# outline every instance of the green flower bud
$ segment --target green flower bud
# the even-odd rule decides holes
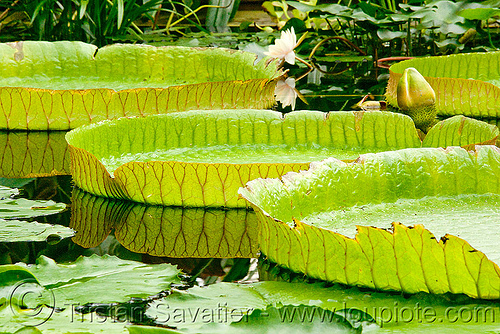
[[[397,90],[397,99],[398,105],[402,112],[408,115],[414,120],[416,127],[426,132],[437,122],[436,119],[437,114],[435,106],[436,98],[434,90],[421,74],[414,68],[407,68],[403,73],[398,83]]]

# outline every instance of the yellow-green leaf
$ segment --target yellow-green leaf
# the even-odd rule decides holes
[[[0,177],[13,178],[25,178],[58,175],[70,175],[70,156],[68,146],[65,140],[65,132],[61,131],[42,132],[42,131],[31,132],[11,131],[0,131]]]
[[[81,127],[68,133],[66,137],[70,146],[72,175],[76,185],[84,190],[97,195],[153,204],[200,207],[245,207],[247,202],[237,197],[237,189],[250,180],[261,177],[279,177],[287,172],[307,169],[311,162],[333,157],[351,162],[362,153],[384,151],[412,147],[420,147],[421,143],[411,118],[402,114],[386,112],[329,112],[298,111],[285,115],[267,110],[220,110],[216,112],[195,111],[150,116],[143,118],[124,118]],[[487,132],[476,136],[492,137],[492,131],[480,123],[471,123],[470,131]]]
[[[126,201],[115,200],[94,196],[75,188],[72,195],[72,209],[70,227],[78,232],[72,240],[77,244],[85,248],[96,247],[104,241],[113,229],[116,240],[129,250],[139,253],[145,253],[155,256],[163,256],[179,258],[245,258],[256,257],[258,250],[257,238],[258,228],[256,215],[252,210],[240,209],[224,210],[220,209],[188,208],[157,206],[149,206]]]
[[[314,164],[309,171],[284,175],[282,181],[275,179],[253,180],[240,190],[240,194],[252,204],[261,223],[259,241],[262,252],[275,262],[313,277],[340,283],[384,290],[395,290],[409,293],[426,292],[441,294],[448,292],[486,299],[500,299],[500,258],[498,222],[500,218],[500,149],[493,146],[477,146],[477,151],[469,152],[460,148],[443,149],[423,148],[362,155],[352,165],[333,159]]]
[[[215,113],[198,111],[160,115],[143,118],[120,119],[82,127],[69,132],[66,137],[70,147],[73,179],[79,187],[93,194],[154,204],[202,207],[246,207],[245,200],[238,199],[237,190],[247,182],[258,177],[278,177],[288,172],[307,169],[310,163],[331,156],[351,160],[363,152],[378,151],[408,147],[417,147],[421,144],[412,121],[408,116],[385,112],[334,112],[327,114],[320,112],[292,112],[283,119],[281,113],[264,110],[220,110]]]
[[[52,130],[68,129],[98,121],[126,116],[139,116],[197,109],[254,108],[266,108],[273,105],[275,82],[281,74],[275,61],[266,64],[265,60],[255,64],[255,55],[246,52],[214,48],[158,47],[135,45],[111,45],[98,49],[92,45],[79,42],[42,42],[27,41],[0,44],[0,128],[9,129]]]

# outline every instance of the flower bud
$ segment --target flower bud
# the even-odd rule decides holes
[[[414,68],[407,68],[403,73],[397,85],[397,102],[400,109],[404,111],[408,111],[430,106],[435,105],[436,97],[434,90],[422,75]]]
[[[398,83],[397,90],[397,103],[402,112],[408,115],[413,119],[415,126],[425,132],[426,132],[437,122],[436,120],[437,112],[435,107],[436,97],[434,90],[422,75],[414,68],[407,68],[403,73]]]

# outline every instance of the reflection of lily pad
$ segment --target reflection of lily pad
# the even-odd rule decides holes
[[[406,68],[415,67],[425,78],[433,88],[436,94],[436,107],[439,115],[453,115],[462,114],[466,116],[498,118],[500,114],[500,70],[498,66],[500,59],[500,52],[461,54],[446,56],[417,58],[405,61],[392,65],[390,69],[390,77],[386,94],[387,100],[392,106],[397,106],[396,89],[399,79]]]
[[[68,147],[64,137],[66,133],[61,131],[41,132],[24,132],[0,131],[0,177],[13,178],[21,178],[36,177],[56,175],[66,175],[70,174],[69,160],[70,160]]]
[[[262,252],[275,262],[317,278],[348,284],[386,290],[399,290],[410,293],[423,291],[439,294],[448,292],[463,293],[476,298],[500,299],[500,256],[498,223],[500,219],[500,150],[493,146],[478,146],[477,152],[468,152],[463,149],[411,149],[360,156],[353,165],[332,159],[316,164],[310,171],[285,175],[282,180],[254,180],[239,192],[252,203],[261,223],[259,241]],[[418,225],[407,227],[400,223]],[[435,240],[444,234],[440,241]]]
[[[72,211],[70,227],[78,232],[72,240],[77,244],[87,248],[95,247],[105,240],[113,228],[117,240],[126,248],[134,252],[145,253],[155,256],[207,258],[246,258],[255,257],[257,253],[257,240],[258,227],[255,212],[244,209],[223,210],[219,209],[191,208],[152,206],[94,196],[75,188],[72,195]]]
[[[139,116],[195,109],[254,108],[266,108],[274,104],[274,92],[275,80],[280,74],[277,70],[276,61],[266,65],[264,60],[254,66],[254,54],[234,50],[173,47],[158,47],[135,45],[113,45],[98,49],[92,45],[79,42],[25,42],[0,44],[0,66],[2,70],[0,80],[0,128],[17,129],[69,129],[93,122],[125,116]]]
[[[292,112],[283,119],[281,114],[273,111],[239,110],[225,110],[212,113],[198,111],[152,116],[144,118],[122,119],[82,127],[67,134],[72,160],[72,173],[75,183],[81,188],[94,194],[154,204],[207,207],[211,206],[244,207],[247,203],[237,197],[237,189],[248,181],[260,177],[279,177],[287,172],[307,169],[310,162],[332,157],[344,160],[353,160],[361,153],[422,146],[414,125],[408,116],[387,112],[332,112],[328,114],[317,112]],[[494,130],[480,127],[478,131],[488,131],[484,137],[498,136],[498,130],[491,126]]]

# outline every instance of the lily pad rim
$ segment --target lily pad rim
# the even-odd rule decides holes
[[[292,222],[288,223],[274,217],[242,193],[246,191],[249,193],[255,194],[251,184],[256,183],[262,183],[272,179],[257,178],[247,183],[244,187],[240,187],[238,191],[238,196],[244,199],[251,204],[252,207],[257,207],[260,212],[265,216],[271,219],[278,224],[287,228],[297,230],[300,225],[305,225],[337,235],[353,240],[355,240],[360,231],[359,228],[365,228],[368,226],[360,225],[355,225],[356,229],[356,233],[352,238],[343,234],[322,227],[312,226],[299,220],[298,218],[292,216]],[[358,158],[351,162],[343,161],[332,157],[319,161],[312,162],[309,169],[298,173],[292,172],[287,173],[278,179],[280,184],[284,185],[283,179],[287,179],[291,181],[295,178],[297,174],[301,174],[301,176],[311,174],[326,162],[339,162],[348,165],[352,165],[362,163],[362,159],[365,154],[361,154]],[[412,228],[416,226],[423,226],[423,224],[416,224],[407,226],[398,222],[391,222],[391,228],[388,229],[371,226],[376,229],[387,231],[391,233],[395,225],[402,225],[408,228]],[[467,150],[467,152],[473,152],[473,154],[477,154],[481,147],[488,146],[496,150],[500,153],[500,148],[494,145],[475,145],[475,150]],[[464,148],[457,146],[450,146],[445,148],[429,148],[427,147],[419,149],[426,149],[441,150],[447,153],[448,152],[456,148]],[[449,235],[448,233],[441,237],[441,239],[446,239]]]
[[[405,63],[414,61],[416,59],[433,59],[433,61],[437,59],[450,59],[463,57],[463,55],[482,55],[480,54],[486,55],[486,54],[490,56],[494,53],[499,53],[500,55],[500,50],[496,51],[486,52],[473,52],[465,53],[453,54],[437,56],[430,56],[414,57],[397,62],[391,65],[390,64],[389,70],[395,73],[402,74],[399,72],[394,71],[393,67],[403,66]],[[476,79],[462,79],[465,80],[478,80]]]
[[[108,125],[114,126],[118,122],[122,122],[130,120],[139,122],[146,118],[166,118],[171,117],[176,114],[188,117],[188,113],[199,112],[216,113],[219,111],[229,111],[227,110],[191,110],[164,114],[156,114],[145,116],[138,116],[122,117],[115,119],[109,119],[89,124],[83,125],[66,133],[65,137],[69,147],[75,149],[79,149],[84,151],[92,156],[102,164],[101,160],[91,152],[84,148],[78,147],[70,144],[71,137],[79,132],[85,131]],[[301,165],[305,163],[319,162],[318,161],[298,162],[273,162],[259,163],[261,162],[245,163],[217,162],[189,162],[174,160],[151,160],[149,161],[130,161],[123,164],[116,168],[112,174],[107,171],[109,176],[113,178],[117,171],[125,168],[134,164],[141,166],[148,165],[170,163],[192,165],[217,166],[264,166]],[[347,114],[351,113],[355,115],[367,113],[390,113],[385,111],[365,111],[361,110],[343,111],[334,111],[324,112],[316,110],[297,110],[292,113],[298,113],[300,112],[307,113],[311,112],[323,114],[323,121],[326,121],[331,113],[342,113]],[[272,112],[280,116],[277,120],[284,122],[289,113],[284,113],[277,111],[265,109],[248,109],[247,110]],[[355,161],[357,159],[346,159],[344,160],[339,160],[347,163]],[[399,114],[403,117],[411,118],[404,114]],[[236,112],[241,111],[236,109]],[[414,126],[415,132],[417,131]]]
[[[119,43],[102,46],[101,48],[95,47],[94,52],[91,56],[93,62],[100,50],[110,48],[119,47],[124,45],[128,47],[164,49],[190,49],[200,51],[205,51],[220,50],[232,54],[245,54],[254,55],[253,67],[263,63],[265,70],[274,64],[276,67],[275,72],[272,78],[262,78],[242,80],[218,81],[213,81],[169,86],[160,88],[142,87],[124,89],[102,88],[67,89],[54,89],[18,86],[0,86],[0,89],[16,89],[37,92],[62,92],[85,93],[99,91],[116,92],[135,92],[145,90],[153,91],[154,90],[164,90],[179,87],[217,83],[233,82],[234,83],[245,83],[257,80],[262,80],[266,79],[270,81],[277,80],[284,77],[285,73],[279,66],[280,59],[267,56],[259,60],[259,56],[248,51],[225,48],[209,47],[192,47],[169,45],[160,46],[135,44]],[[32,42],[37,42],[54,44],[71,43],[94,45],[79,41],[29,41]],[[25,41],[17,41],[15,42],[8,42],[3,44],[12,44]],[[11,78],[9,76],[3,78]]]

